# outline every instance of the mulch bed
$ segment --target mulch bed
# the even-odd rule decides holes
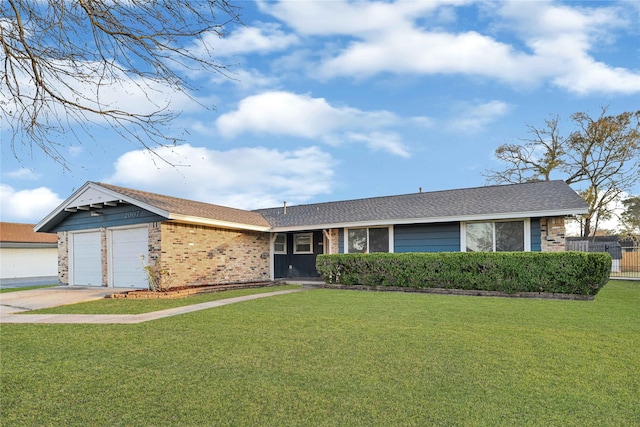
[[[397,292],[420,293],[469,296],[501,297],[524,298],[552,299],[569,300],[582,300],[589,301],[594,299],[594,295],[569,294],[557,293],[533,292],[528,292],[510,293],[495,291],[472,290],[433,288],[412,288],[385,286],[344,285],[336,284],[324,284],[317,287],[329,289],[352,290],[387,292]]]
[[[267,287],[279,285],[280,283],[270,281],[264,282],[252,282],[212,285],[178,286],[159,291],[154,291],[142,289],[107,295],[106,298],[150,299],[176,299],[198,294],[219,292],[236,289],[243,289]]]
[[[559,293],[529,292],[510,293],[494,291],[430,288],[412,288],[384,286],[346,285],[321,283],[312,286],[317,288],[385,292],[396,292],[450,295],[496,297],[577,300],[589,301],[594,299],[594,295],[566,294]],[[233,283],[229,284],[187,286],[174,287],[160,291],[153,291],[142,289],[107,295],[106,298],[153,299],[176,299],[198,294],[219,292],[236,289],[243,289],[267,287],[281,285],[287,281],[265,281],[263,282]]]

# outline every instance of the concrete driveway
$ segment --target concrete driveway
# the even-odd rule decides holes
[[[58,287],[37,289],[3,293],[0,294],[0,315],[10,314],[44,308],[70,304],[99,299],[103,298],[107,295],[131,290],[131,289],[99,287],[81,287],[59,286]]]
[[[45,277],[38,277],[16,278],[6,278],[0,279],[0,289],[9,288],[26,287],[46,285],[53,285],[60,284],[57,276],[49,276]]]

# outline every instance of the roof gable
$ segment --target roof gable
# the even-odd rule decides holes
[[[228,228],[267,231],[271,226],[261,215],[254,212],[231,208],[147,192],[102,183],[88,182],[73,194],[36,226],[37,231],[47,231],[52,229],[65,218],[74,212],[95,209],[100,209],[121,204],[130,204],[146,210],[168,220],[172,220]]]

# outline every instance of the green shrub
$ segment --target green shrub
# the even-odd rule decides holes
[[[318,255],[316,263],[317,269],[326,282],[347,285],[386,286],[417,288],[439,288],[473,290],[500,291],[509,293],[526,292],[538,292],[595,295],[608,280],[611,266],[611,257],[606,253],[560,252],[556,253],[523,252],[475,252],[471,253],[454,253],[344,254]]]

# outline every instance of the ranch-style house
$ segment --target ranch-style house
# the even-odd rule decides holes
[[[247,211],[94,182],[86,183],[34,227],[35,231],[58,233],[58,276],[61,283],[77,286],[96,286],[146,288],[148,283],[144,265],[158,266],[175,285],[190,285],[261,281],[285,278],[318,278],[315,267],[316,255],[338,253],[473,251],[565,251],[565,218],[587,213],[587,206],[581,197],[563,181],[542,181],[519,184],[478,187],[292,206],[287,206]]]

